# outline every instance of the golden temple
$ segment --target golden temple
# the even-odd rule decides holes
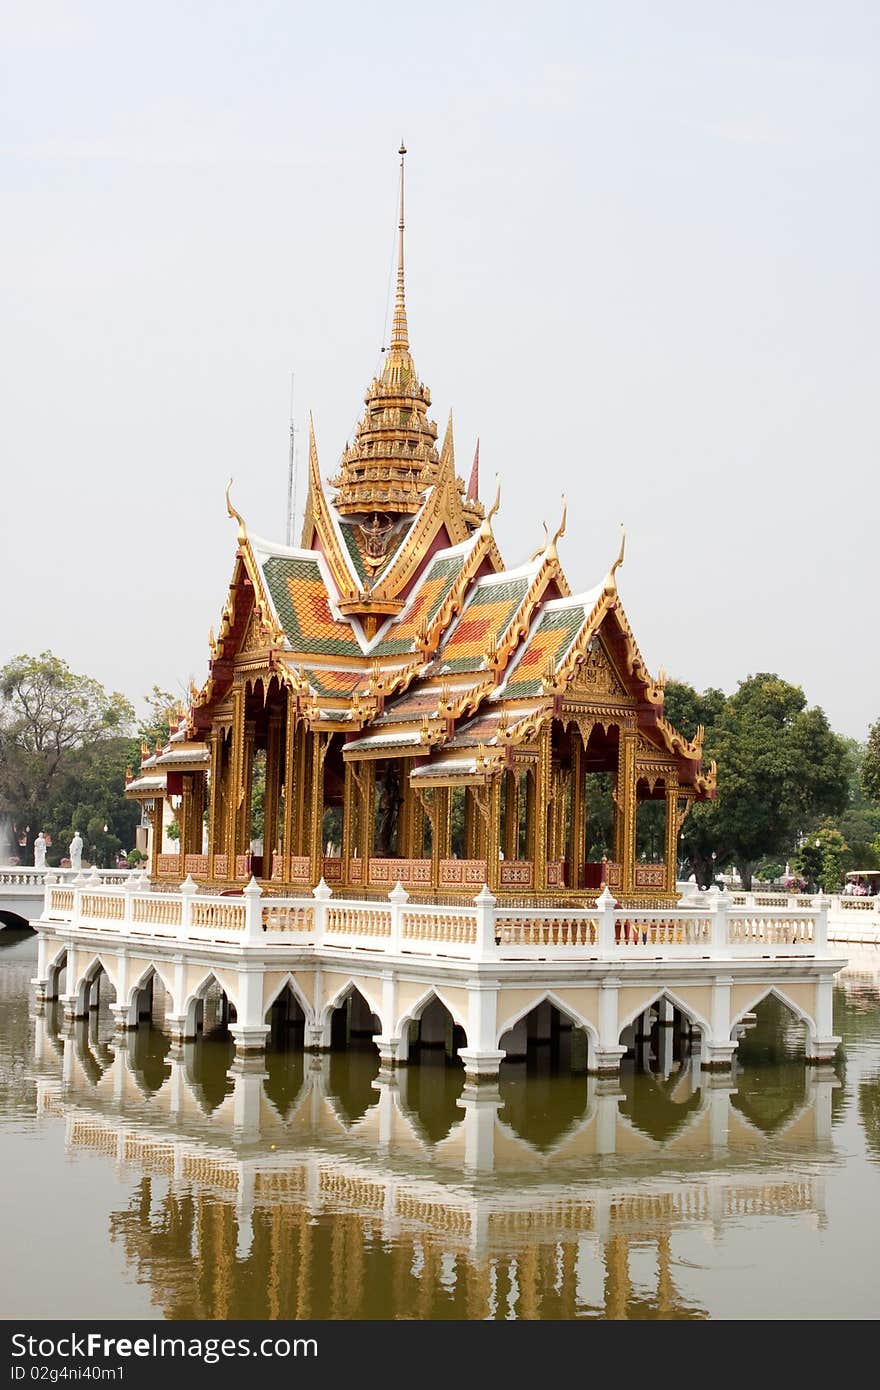
[[[309,432],[308,495],[299,549],[255,537],[226,496],[239,530],[233,571],[216,636],[211,632],[208,676],[162,748],[147,749],[125,795],[144,801],[151,828],[150,877],[178,882],[186,875],[211,888],[236,891],[255,876],[267,891],[295,895],[325,882],[337,896],[384,897],[396,884],[432,900],[469,900],[484,886],[506,901],[584,904],[608,886],[621,903],[666,905],[675,899],[678,830],[693,802],[715,795],[715,768],[701,769],[701,732],[688,741],[664,717],[664,680],[648,674],[622,605],[615,576],[625,549],[590,591],[572,595],[557,552],[566,517],[526,564],[505,570],[492,528],[500,496],[487,511],[480,501],[477,456],[467,486],[456,473],[451,416],[438,451],[429,390],[419,379],[410,349],[404,277],[404,154],[401,146],[397,282],[392,330],[381,373],[366,390],[364,415],[329,487],[322,482],[313,427]],[[651,835],[639,838],[648,805]],[[168,841],[169,821],[180,838]]]

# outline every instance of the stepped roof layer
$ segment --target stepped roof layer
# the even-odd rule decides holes
[[[393,321],[381,371],[365,391],[365,413],[331,483],[322,481],[314,428],[310,422],[308,492],[300,546],[281,545],[251,534],[227,493],[228,510],[239,526],[233,573],[217,634],[210,633],[209,675],[201,690],[193,690],[183,727],[185,738],[200,742],[223,712],[236,671],[262,683],[264,699],[271,682],[295,695],[297,715],[313,728],[342,734],[343,758],[410,757],[422,780],[454,765],[457,776],[473,763],[475,777],[499,768],[515,747],[532,748],[548,721],[562,717],[562,702],[590,708],[610,722],[614,710],[636,712],[638,727],[659,750],[676,755],[681,783],[711,794],[710,780],[701,773],[700,742],[684,739],[663,718],[663,685],[648,674],[623,610],[615,578],[624,550],[595,589],[572,596],[557,553],[567,516],[527,563],[506,570],[492,530],[501,490],[488,510],[479,499],[479,446],[466,483],[457,475],[451,414],[439,450],[437,426],[429,419],[430,393],[417,374],[410,346],[404,283],[403,153],[402,147],[397,285]]]

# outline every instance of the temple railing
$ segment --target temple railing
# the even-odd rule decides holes
[[[620,908],[606,891],[593,907],[581,908],[508,907],[494,898],[485,886],[469,905],[415,903],[399,882],[385,901],[337,898],[323,881],[311,895],[287,898],[264,895],[255,879],[237,896],[202,894],[190,878],[175,892],[150,890],[144,879],[132,877],[123,888],[78,880],[73,884],[47,883],[42,924],[136,941],[145,938],[216,943],[270,952],[281,946],[492,961],[536,960],[607,961],[684,959],[785,958],[827,955],[828,899],[814,899],[808,907],[734,906],[728,896],[713,890],[672,908]]]

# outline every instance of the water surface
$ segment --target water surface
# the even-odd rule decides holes
[[[810,1070],[802,1060],[803,1039],[780,1007],[769,1001],[744,1039],[733,1078],[706,1078],[682,1050],[663,1070],[625,1065],[619,1084],[554,1073],[548,1063],[505,1065],[497,1090],[465,1088],[462,1072],[436,1056],[387,1078],[370,1046],[313,1059],[278,1038],[265,1059],[238,1064],[223,1030],[175,1050],[159,1028],[145,1026],[119,1044],[105,1002],[89,1021],[65,1028],[56,1008],[36,1011],[28,984],[36,965],[36,938],[0,932],[0,1152],[3,1160],[4,1316],[34,1318],[874,1318],[880,1309],[875,1218],[880,1190],[880,950],[854,947],[835,992],[835,1028],[845,1041],[836,1069]]]

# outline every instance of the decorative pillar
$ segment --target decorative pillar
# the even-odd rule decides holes
[[[353,765],[346,761],[343,766],[343,774],[344,778],[341,843],[340,849],[342,881],[346,884],[350,884],[350,863],[357,841],[355,837],[355,816],[357,797],[357,789],[354,777]]]
[[[635,768],[636,732],[628,730],[622,736],[619,752],[617,799],[622,811],[622,828],[620,836],[620,855],[622,882],[622,895],[633,893],[635,873],[636,819],[636,783]]]
[[[267,737],[266,760],[266,777],[263,836],[263,879],[271,879],[274,852],[277,847],[280,798],[282,771],[283,721],[282,711],[273,711],[269,714]]]
[[[450,856],[450,836],[451,822],[450,805],[451,793],[449,787],[434,787],[431,793],[434,814],[432,820],[432,885],[435,889],[440,887],[440,862]]]
[[[465,808],[464,823],[464,859],[474,859],[480,857],[478,852],[480,835],[479,817],[473,789],[465,786],[464,793]]]
[[[544,891],[547,887],[548,831],[548,799],[551,772],[550,741],[550,730],[546,725],[541,731],[539,745],[539,754],[535,769],[534,806],[535,835],[533,842],[535,846],[535,868],[534,879],[536,891]]]
[[[316,886],[323,876],[323,864],[324,848],[322,838],[324,806],[323,772],[324,762],[330,736],[315,730],[312,734],[310,790],[309,829],[309,843],[306,849],[310,856],[310,873],[312,886]]]
[[[210,799],[209,820],[209,869],[211,878],[215,876],[213,856],[225,853],[226,835],[223,812],[224,808],[224,729],[220,726],[214,726],[211,733],[210,744],[211,754],[209,795]]]
[[[296,812],[299,789],[295,776],[296,764],[296,748],[298,728],[297,709],[297,699],[289,688],[285,691],[286,699],[284,745],[284,771],[283,775],[284,805],[281,878],[286,884],[291,882],[291,862],[295,849],[295,834]]]
[[[501,811],[501,775],[495,775],[488,786],[486,799],[487,811],[485,840],[487,865],[487,881],[491,892],[496,893],[500,885]]]
[[[676,773],[671,773],[666,777],[665,808],[666,812],[665,835],[666,891],[675,894],[677,875],[678,807],[678,781]]]
[[[505,806],[504,847],[505,859],[514,860],[518,859],[519,823],[519,793],[518,774],[514,771],[509,771],[504,774],[505,778]]]
[[[583,745],[579,733],[575,733],[570,739],[571,751],[571,800],[570,833],[568,848],[569,871],[568,878],[569,885],[573,890],[583,886],[584,868],[586,853],[586,824],[583,763]]]
[[[241,768],[241,791],[239,795],[236,833],[237,855],[244,855],[249,853],[251,836],[250,832],[252,797],[252,788],[255,740],[255,723],[246,719],[244,726],[244,738]],[[248,868],[246,876],[250,876]]]
[[[163,813],[164,799],[163,795],[157,795],[153,802],[153,809],[150,815],[152,831],[150,875],[152,879],[158,879],[158,866],[159,856],[162,851],[163,829]]]
[[[238,850],[238,827],[240,823],[240,808],[244,793],[245,690],[242,684],[236,684],[232,690],[232,718],[231,741],[226,781],[226,828],[227,880],[235,878],[235,861]]]
[[[407,775],[407,784],[409,791],[410,819],[408,856],[413,859],[423,859],[424,853],[425,814],[423,805],[411,786],[408,768]]]
[[[535,865],[537,861],[536,840],[536,797],[535,790],[538,771],[538,763],[532,763],[525,771],[526,810],[525,819],[525,856],[531,859]],[[537,875],[536,871],[533,882],[537,885]]]

